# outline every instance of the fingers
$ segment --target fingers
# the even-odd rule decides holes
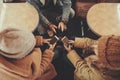
[[[47,32],[50,38],[51,37],[55,34],[54,33],[52,30],[48,30]]]
[[[55,28],[52,28],[52,30],[55,34],[56,32]]]
[[[54,28],[57,29],[57,26],[54,25]]]
[[[67,26],[62,22],[61,21],[58,25],[58,30],[59,28],[62,32],[66,30],[67,28]],[[53,23],[52,25],[51,23],[50,28],[54,33],[56,33],[57,25],[56,27]]]
[[[67,51],[67,47],[64,43],[64,47]]]
[[[64,29],[64,25],[61,25],[61,30],[63,33]]]
[[[70,44],[68,47],[64,44],[65,49],[69,52],[71,51],[72,46]]]
[[[52,50],[53,50],[53,47],[52,46],[54,45],[50,44],[49,45],[49,49]]]
[[[43,43],[45,43],[49,44],[50,39],[45,39],[44,38]]]
[[[55,33],[56,33],[57,26],[53,25],[55,24],[50,24],[50,26],[49,26],[51,30]]]
[[[62,22],[60,22],[58,26],[58,30],[59,28],[62,32],[66,30],[67,28],[67,26]]]
[[[51,39],[46,39],[46,43],[49,44]]]
[[[49,44],[49,49],[52,50],[55,48],[56,44],[56,43],[52,44]]]
[[[56,33],[57,26],[54,25],[53,27],[53,31]]]
[[[61,25],[61,24],[59,22],[58,27],[59,30]]]
[[[55,47],[57,43],[55,43],[54,42],[53,47]]]
[[[74,44],[75,41],[73,40],[69,40],[68,44],[69,43],[70,44]]]
[[[52,28],[51,28],[54,33],[56,33],[57,26],[53,25]]]
[[[65,25],[64,30],[67,30],[67,26],[66,27]]]

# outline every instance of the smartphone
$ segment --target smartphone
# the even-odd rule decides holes
[[[59,40],[60,39],[56,36],[52,37],[52,39],[50,40],[50,44],[53,44]]]
[[[63,43],[64,44],[67,46],[69,46],[69,42],[68,44],[69,40],[65,35],[61,40]]]

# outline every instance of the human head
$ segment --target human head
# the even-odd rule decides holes
[[[16,59],[20,59],[24,57],[30,53],[33,49],[36,43],[36,41],[33,34],[27,30],[25,29],[11,28],[5,28],[7,29],[3,29],[0,33],[0,55],[1,55],[8,58]]]
[[[77,0],[75,6],[76,4],[76,15],[82,17],[80,18],[86,19],[88,11],[91,7],[97,3],[97,1],[95,0]]]
[[[120,36],[105,36],[101,37],[98,41],[98,57],[101,62],[102,62],[106,69],[107,68],[113,70],[120,70]]]

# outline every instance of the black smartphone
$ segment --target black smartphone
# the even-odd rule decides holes
[[[69,46],[69,42],[68,44],[69,40],[65,35],[61,40],[63,43],[64,44],[67,46]]]
[[[60,39],[56,36],[52,37],[52,39],[50,40],[50,44],[53,44],[59,40]]]

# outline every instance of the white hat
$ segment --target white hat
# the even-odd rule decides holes
[[[31,31],[30,33],[29,31],[24,29],[23,31],[23,29],[9,28],[8,29],[4,29],[1,33],[0,31],[0,54],[6,57],[15,59],[19,59],[24,57],[30,53],[33,49],[35,47],[36,41],[34,36]]]

